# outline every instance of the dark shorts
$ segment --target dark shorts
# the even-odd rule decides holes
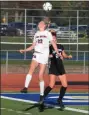
[[[49,74],[52,74],[58,76],[58,75],[62,75],[66,73],[64,67],[63,63],[61,59],[55,59],[57,60],[52,60],[48,63],[50,63],[49,66]]]

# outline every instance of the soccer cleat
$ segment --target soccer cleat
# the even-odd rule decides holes
[[[60,105],[60,110],[64,110],[65,107],[62,101],[62,100],[57,99],[59,100],[57,100],[59,107]]]
[[[44,110],[44,102],[40,104],[39,105],[39,112],[43,112]]]
[[[40,96],[39,107],[39,112],[43,112],[44,110],[44,96]]]
[[[25,87],[19,92],[23,93],[27,93],[27,88]]]
[[[44,96],[40,96],[39,104],[42,104],[44,101]]]

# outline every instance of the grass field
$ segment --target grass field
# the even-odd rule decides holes
[[[25,41],[24,37],[19,37],[13,36],[15,37],[7,36],[1,36],[1,42],[11,42],[15,43],[13,42],[17,43],[15,42],[22,43],[24,43]],[[76,50],[77,46],[77,38],[76,40],[69,39],[71,40],[67,39],[58,39],[58,41],[57,39],[58,43],[76,43],[75,45],[64,45],[64,47],[66,50],[70,50],[68,49],[72,50]],[[4,50],[18,50],[22,48],[23,50],[24,46],[25,45],[21,44],[22,45],[15,44],[1,44],[1,49]],[[80,50],[78,51],[88,51],[88,45],[86,45],[82,44],[84,45],[79,45],[78,49]],[[88,43],[88,39],[86,38],[80,38],[78,41],[80,43]],[[27,37],[26,42],[26,43],[32,43],[33,39]],[[30,45],[26,45],[27,47]]]
[[[23,64],[26,65],[30,64],[31,61],[29,60],[16,60],[12,59],[14,60],[9,60],[8,63],[11,64],[20,65],[18,64],[23,65]],[[72,61],[65,60],[64,63],[66,65],[72,65],[72,66],[76,65],[83,66],[83,61],[76,61],[70,60]],[[6,61],[5,60],[1,60],[1,64],[6,64]],[[85,64],[87,67],[89,65],[88,61],[86,61]],[[75,63],[74,64],[74,62],[75,62]]]
[[[17,44],[13,44],[9,43],[11,44],[1,44],[1,50],[17,50],[24,49],[25,47],[25,46],[26,45],[26,46],[27,47],[31,46],[28,44],[20,44],[21,45]],[[77,43],[73,45],[72,44],[70,45],[71,44],[67,44],[65,45],[66,44],[63,45],[65,50],[71,51],[75,51],[76,53],[77,47]],[[81,44],[83,45],[78,45],[78,51],[88,51],[88,44],[84,45],[86,44]],[[20,43],[21,43],[21,42],[20,41]],[[29,41],[29,43],[30,43],[30,42]]]
[[[39,112],[38,107],[38,106],[36,103],[35,105],[33,104],[19,101],[19,102],[15,100],[13,100],[1,99],[1,115],[84,115],[88,113],[83,113],[82,111],[86,111],[88,112],[88,106],[80,106],[82,105],[78,106],[72,106],[74,105],[70,106],[65,106],[65,110],[64,111],[60,111],[60,110],[59,108],[49,107],[45,107],[44,112]]]
[[[20,101],[12,100],[5,99],[1,98],[1,115],[85,115],[87,114],[82,112],[86,111],[88,112],[88,106],[86,105],[87,106],[79,105],[80,106],[76,105],[77,106],[73,105],[67,105],[64,111],[60,111],[58,108],[54,107],[46,107],[44,111],[45,112],[39,112],[37,104],[35,107],[34,104]],[[3,37],[5,36],[1,37],[1,42],[24,42],[24,37]],[[4,45],[6,44],[2,45],[1,43],[1,49],[4,50],[17,50],[21,48],[24,48],[24,45],[10,45],[12,44]],[[24,61],[22,60],[9,60],[8,63],[11,64],[18,64],[22,65],[24,64],[28,65],[30,63],[29,60]],[[83,67],[83,62],[81,61],[66,61],[65,59],[64,64],[68,65],[72,66],[71,65],[75,66],[79,65],[80,66],[82,65]],[[84,51],[88,50],[88,45],[81,45],[83,46],[79,46],[79,50],[82,51],[82,50]],[[88,42],[88,39],[81,38],[83,39],[79,39],[79,42],[85,43]],[[70,50],[76,50],[76,45],[72,46],[70,46]],[[70,42],[67,40],[60,40],[62,39],[58,40],[58,42]],[[6,62],[5,60],[1,60],[1,64],[5,64]],[[28,43],[32,42],[32,41],[29,37],[27,40]],[[78,42],[75,40],[70,40],[71,43]],[[86,61],[85,65],[89,65],[88,61]],[[69,48],[69,46],[66,46],[65,48],[66,50],[66,47]],[[11,94],[13,92],[12,90]],[[80,110],[81,112],[79,112]]]
[[[13,36],[1,36],[1,42],[24,42],[25,41],[24,36],[20,37],[16,36],[11,37]],[[76,38],[75,40],[69,39],[71,40],[67,39],[58,39],[58,42],[69,42],[70,40],[70,43],[75,42],[76,44],[77,40]],[[88,42],[88,38],[80,38],[79,41],[79,43],[87,43]],[[31,42],[32,42],[33,37],[31,38],[27,37],[26,41],[30,43]]]

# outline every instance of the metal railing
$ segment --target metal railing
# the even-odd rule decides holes
[[[29,65],[31,58],[32,60],[32,52],[29,53],[28,51],[25,56],[27,57],[25,58],[24,59],[24,54],[19,54],[21,53],[17,52],[17,50],[2,50],[1,53],[1,73],[3,73],[3,72],[7,74],[9,73],[13,73],[13,68],[15,73],[26,73],[28,69],[28,63]],[[64,65],[67,72],[68,73],[88,73],[88,68],[89,62],[88,64],[89,59],[88,55],[89,53],[89,51],[79,51],[78,60],[77,59],[76,55],[76,51],[71,51],[71,53],[73,57],[72,59],[64,59]],[[23,69],[21,72],[21,68]],[[66,52],[68,52],[67,50]],[[20,68],[20,72],[19,71]]]
[[[77,47],[76,45],[77,51],[77,58],[78,56],[79,45],[78,47],[79,40],[79,25],[88,25],[89,15],[89,10],[70,10],[52,9],[52,13],[53,12],[52,16],[50,16],[50,18],[52,21],[53,22],[59,27],[64,25],[70,29],[68,29],[71,36],[71,27],[72,25],[76,25],[76,30],[75,34],[72,34],[76,36],[74,37],[73,35],[72,38],[74,38],[76,41]],[[42,9],[24,9],[20,8],[22,9],[18,8],[1,8],[1,19],[3,20],[5,17],[5,22],[3,23],[7,23],[7,24],[11,22],[20,22],[24,23],[24,31],[23,29],[24,36],[24,41],[25,43],[24,48],[26,49],[27,35],[27,28],[26,24],[29,23],[35,24],[34,23],[38,24],[39,21],[42,20],[43,17],[47,15],[46,14],[44,10]],[[86,37],[86,33],[84,29],[82,34],[82,31],[80,34],[81,35],[83,36]],[[62,14],[62,10],[64,12],[67,12],[67,15],[63,14],[65,15],[61,15]],[[69,39],[68,43],[69,42],[70,44],[71,37],[70,35],[67,39]],[[64,33],[62,37],[63,39],[64,37]],[[32,15],[32,11],[34,12]],[[33,31],[33,27],[32,25],[32,29]],[[54,27],[53,29],[55,29]],[[74,29],[73,31],[75,31]],[[60,33],[60,30],[59,31]]]

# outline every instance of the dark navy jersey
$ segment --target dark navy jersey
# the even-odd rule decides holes
[[[50,49],[50,54],[54,56],[50,59],[55,58],[59,58],[57,55],[57,54],[52,45],[51,45],[49,49]],[[64,49],[63,45],[59,44],[57,44],[57,46],[59,53],[63,54],[62,53],[62,52]]]

